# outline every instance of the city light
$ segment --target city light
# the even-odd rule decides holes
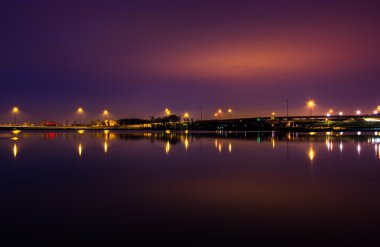
[[[188,112],[185,112],[183,115],[184,120],[185,119],[189,119],[190,115]]]
[[[232,109],[230,107],[228,110],[228,113],[232,113]]]
[[[222,114],[222,109],[218,109],[217,113],[220,114]]]
[[[361,111],[359,110],[357,110],[356,113],[356,115],[361,115]]]
[[[376,115],[380,112],[378,110],[374,110],[373,113],[375,115]]]
[[[19,108],[17,107],[13,107],[12,112],[14,113],[18,113],[19,112]]]
[[[171,113],[170,109],[166,108],[165,107],[165,112],[166,116],[170,116],[171,114]]]
[[[15,107],[12,108],[12,112],[14,115],[14,125],[18,124],[17,123],[17,115],[19,112],[19,108],[15,106]]]
[[[77,110],[77,112],[79,116],[79,125],[81,125],[81,121],[82,121],[81,117],[84,111],[82,107],[79,107]]]
[[[329,113],[327,113],[326,116],[329,117],[332,115]]]
[[[338,115],[341,116],[343,116],[343,112],[341,110]]]
[[[307,105],[310,110],[310,116],[312,116],[312,111],[314,108],[316,104],[315,104],[314,100],[309,100],[307,103]]]
[[[105,126],[109,125],[109,120],[108,122],[107,120],[109,114],[108,110],[104,110],[103,112],[104,120],[104,124]],[[108,123],[107,125],[107,121]]]

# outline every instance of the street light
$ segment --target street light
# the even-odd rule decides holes
[[[356,113],[356,115],[361,115],[361,111],[359,110],[357,110]]]
[[[183,115],[184,121],[189,121],[190,114],[187,112],[186,111]]]
[[[227,112],[229,116],[229,118],[231,118],[232,112],[232,108],[228,108]]]
[[[223,112],[222,109],[218,109],[217,114],[217,115],[219,118],[220,121],[221,117],[221,116]]]
[[[309,100],[307,103],[307,105],[310,110],[310,116],[312,116],[312,111],[315,106],[315,102],[313,100]]]
[[[104,110],[103,112],[104,120],[104,124],[107,125],[106,120],[107,122],[107,117],[109,114],[108,110]]]
[[[17,115],[19,112],[19,108],[15,106],[14,108],[13,106],[12,112],[14,115],[14,125],[16,125],[17,119]]]
[[[79,123],[81,126],[81,117],[84,111],[83,108],[79,107],[77,110],[77,112],[79,115]]]
[[[167,116],[170,116],[171,115],[171,111],[167,108],[165,108],[165,112]]]

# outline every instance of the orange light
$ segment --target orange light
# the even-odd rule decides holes
[[[307,103],[307,106],[310,108],[314,108],[315,106],[315,102],[313,100],[309,100]]]
[[[79,107],[81,108],[78,108],[77,112],[81,114],[82,112],[83,114],[83,108]]]
[[[17,107],[13,107],[12,112],[14,113],[18,113],[19,112],[19,108]]]

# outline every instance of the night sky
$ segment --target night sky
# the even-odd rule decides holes
[[[211,118],[218,108],[226,109],[232,107],[234,117],[244,117],[269,115],[274,110],[279,116],[286,113],[286,99],[289,99],[290,114],[308,114],[305,102],[312,97],[317,103],[315,114],[325,114],[330,107],[352,115],[357,109],[370,113],[380,102],[380,4],[375,1],[283,1],[236,1],[179,0],[175,1],[104,1],[20,1],[1,1],[0,16],[0,77],[1,83],[0,122],[11,121],[11,107],[18,105],[21,111],[20,119],[35,121],[50,120],[63,121],[76,119],[75,112],[79,105],[85,109],[87,119],[100,118],[101,111],[108,109],[114,118],[129,117],[144,117],[164,115],[164,109],[168,106],[176,115],[187,111],[196,119],[200,117],[200,105],[204,106],[204,118]]]

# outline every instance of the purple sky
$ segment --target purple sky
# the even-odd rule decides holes
[[[11,106],[18,105],[22,112],[19,117],[23,120],[40,121],[45,119],[61,121],[76,119],[75,112],[79,105],[85,109],[87,119],[98,118],[104,108],[108,109],[114,118],[129,117],[146,117],[163,115],[166,106],[178,115],[188,111],[196,120],[200,114],[200,105],[204,105],[204,118],[211,118],[218,108],[226,109],[231,106],[234,111],[232,117],[243,117],[268,115],[275,110],[279,116],[285,114],[287,98],[290,103],[290,114],[309,114],[304,102],[311,98],[317,102],[315,113],[325,114],[329,108],[351,114],[357,109],[370,113],[380,102],[380,5],[375,1],[272,1],[268,0],[258,1],[184,1],[142,1],[21,1],[1,1],[0,16],[0,62],[1,97],[0,102],[0,122],[11,121]]]

